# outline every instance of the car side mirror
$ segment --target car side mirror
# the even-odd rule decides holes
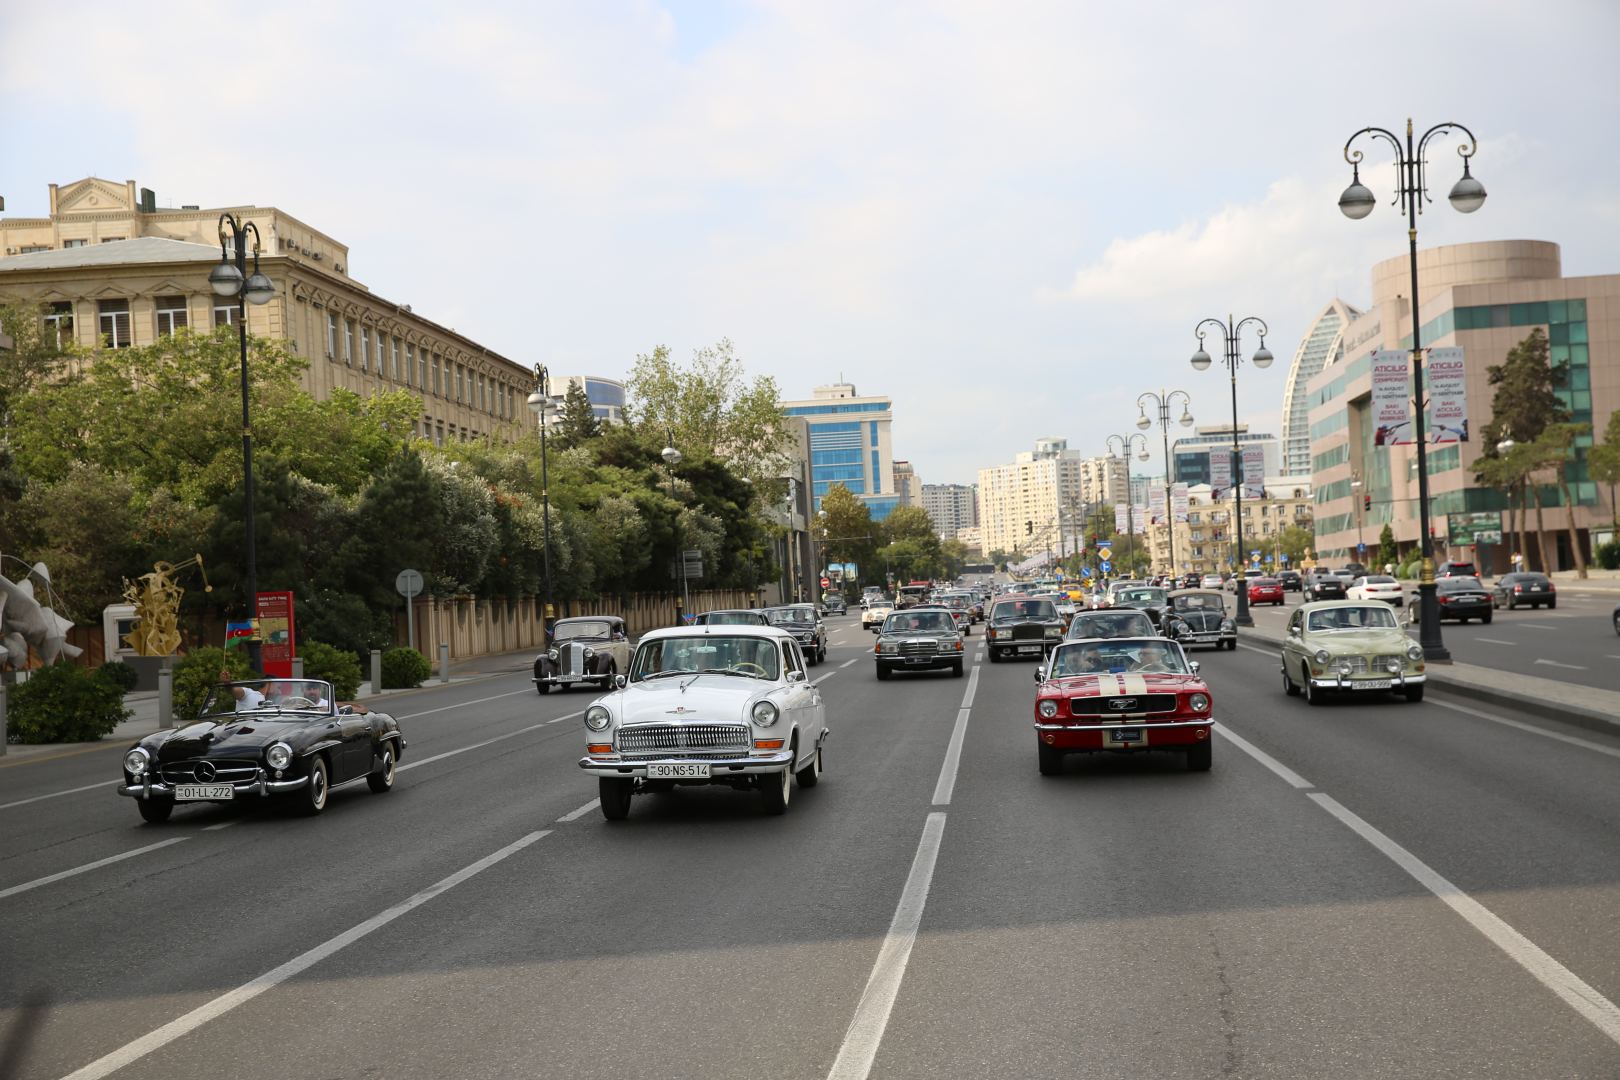
[[[1201,662],[1194,660],[1189,662],[1189,667],[1191,672],[1196,675],[1201,671]]]
[[[627,676],[623,674],[619,674],[614,677],[614,684],[616,688],[623,689],[627,684]]]
[[[806,680],[806,673],[799,671],[789,671],[786,677],[786,681],[790,683],[798,683]]]
[[[1038,684],[1042,682],[1044,678],[1044,671],[1038,668],[1033,673],[1033,680]]]

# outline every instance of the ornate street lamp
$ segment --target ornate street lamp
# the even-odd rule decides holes
[[[544,364],[535,364],[536,389],[527,398],[528,406],[539,418],[542,461],[542,488],[541,495],[543,515],[543,623],[549,638],[550,628],[554,617],[552,582],[550,562],[551,533],[549,518],[549,487],[547,441],[547,423],[550,407],[549,370]]]
[[[680,626],[684,621],[684,602],[686,591],[685,563],[678,518],[679,506],[676,510],[675,549],[675,559],[678,570],[679,589],[675,599],[676,614],[675,625]],[[683,457],[681,451],[675,447],[672,429],[666,425],[667,442],[660,455],[668,468],[671,501],[676,501],[674,467],[679,464]]]
[[[1241,363],[1240,340],[1244,327],[1252,323],[1258,328],[1259,346],[1251,359],[1255,367],[1262,369],[1270,366],[1274,358],[1264,342],[1268,329],[1266,323],[1255,315],[1235,321],[1230,314],[1225,322],[1212,318],[1203,319],[1194,327],[1200,344],[1190,361],[1195,370],[1205,371],[1212,365],[1212,356],[1204,349],[1205,327],[1211,327],[1220,334],[1224,348],[1223,362],[1230,372],[1232,412],[1232,455],[1231,478],[1235,495],[1235,542],[1234,571],[1238,579],[1236,612],[1234,621],[1241,626],[1253,626],[1248,610],[1247,589],[1243,582],[1244,552],[1242,513],[1241,449],[1239,440],[1236,373]]]
[[[236,298],[238,306],[236,317],[239,341],[244,483],[245,550],[245,587],[248,616],[253,629],[248,642],[249,663],[254,671],[261,671],[261,645],[257,630],[256,540],[249,393],[246,304],[263,305],[274,296],[274,285],[259,268],[260,238],[256,225],[250,221],[245,223],[229,211],[220,215],[218,226],[222,260],[211,272],[208,279],[213,292],[221,298]],[[250,230],[253,236],[253,269],[250,275],[246,273],[246,236]]]
[[[1133,504],[1130,486],[1130,452],[1133,445],[1140,446],[1138,460],[1145,462],[1149,460],[1145,436],[1138,432],[1127,435],[1111,435],[1104,441],[1111,459],[1117,456],[1124,458],[1126,468],[1126,479],[1127,530],[1129,561],[1134,567],[1134,535]],[[1119,444],[1118,456],[1113,450],[1116,440]]]
[[[1175,522],[1171,496],[1172,480],[1168,437],[1171,410],[1177,395],[1182,399],[1183,409],[1178,423],[1183,427],[1190,427],[1195,421],[1190,412],[1190,395],[1182,390],[1161,391],[1156,393],[1152,391],[1145,392],[1138,397],[1139,415],[1136,426],[1144,432],[1151,427],[1152,421],[1145,411],[1145,403],[1150,401],[1155,404],[1163,438],[1165,478],[1165,495],[1169,544],[1170,573],[1173,577],[1177,572],[1175,553]]]
[[[1419,492],[1419,528],[1422,559],[1419,587],[1420,639],[1427,660],[1445,661],[1451,658],[1443,643],[1438,612],[1429,507],[1429,487],[1426,452],[1424,375],[1419,308],[1417,249],[1417,218],[1424,202],[1432,202],[1427,190],[1426,147],[1433,137],[1460,130],[1468,139],[1457,151],[1463,162],[1463,173],[1449,192],[1448,199],[1460,213],[1473,213],[1484,203],[1487,194],[1482,184],[1470,174],[1470,159],[1477,150],[1477,139],[1468,128],[1456,122],[1439,123],[1414,140],[1412,120],[1407,121],[1404,143],[1393,133],[1380,127],[1366,127],[1354,133],[1344,146],[1344,158],[1353,168],[1352,182],[1340,197],[1339,206],[1344,215],[1354,220],[1365,218],[1375,206],[1375,196],[1359,179],[1359,165],[1365,155],[1351,146],[1363,135],[1388,142],[1394,151],[1399,205],[1408,217],[1409,257],[1411,287],[1412,359],[1415,422],[1414,431]]]

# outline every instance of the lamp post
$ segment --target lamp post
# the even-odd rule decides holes
[[[260,235],[253,221],[245,222],[227,211],[219,216],[218,227],[222,260],[209,274],[209,284],[217,297],[237,299],[237,323],[239,343],[244,482],[245,552],[245,587],[248,616],[253,629],[248,641],[249,663],[254,671],[261,670],[261,645],[257,631],[257,608],[256,543],[250,414],[246,317],[246,304],[263,305],[274,296],[274,285],[259,268]],[[251,275],[246,273],[246,237],[250,230],[253,236],[253,267]],[[231,251],[227,250],[228,235]]]
[[[676,613],[675,626],[683,625],[686,589],[685,561],[682,546],[678,515],[679,509],[678,504],[676,509],[675,548],[675,558],[679,581],[679,588],[675,600]],[[670,494],[672,502],[676,501],[674,468],[683,458],[681,451],[674,446],[672,429],[666,426],[667,442],[660,455],[668,467]]]
[[[1415,422],[1414,427],[1419,493],[1419,529],[1422,558],[1419,588],[1420,616],[1420,641],[1427,660],[1448,661],[1451,656],[1444,646],[1439,622],[1429,507],[1429,488],[1426,450],[1423,358],[1419,310],[1416,219],[1428,197],[1425,153],[1429,141],[1436,136],[1460,130],[1468,139],[1458,150],[1465,169],[1447,197],[1457,211],[1471,214],[1485,202],[1486,192],[1482,184],[1471,176],[1469,160],[1477,150],[1477,139],[1468,128],[1456,122],[1439,123],[1414,140],[1412,120],[1407,120],[1404,143],[1392,132],[1378,127],[1366,127],[1354,133],[1346,142],[1343,155],[1353,169],[1352,182],[1341,195],[1338,205],[1345,216],[1357,221],[1371,213],[1376,201],[1371,191],[1359,181],[1359,164],[1364,158],[1363,151],[1350,149],[1360,136],[1386,140],[1395,152],[1398,202],[1408,219],[1412,338],[1412,368]]]
[[[1134,442],[1140,446],[1138,457],[1143,463],[1149,460],[1146,437],[1138,432],[1127,435],[1111,435],[1104,441],[1111,458],[1115,457],[1114,444],[1116,440],[1120,443],[1119,455],[1125,459],[1127,484],[1126,489],[1128,550],[1130,563],[1134,566],[1134,536],[1133,503],[1130,488],[1130,452]]]
[[[1234,516],[1235,544],[1234,571],[1238,579],[1236,612],[1234,621],[1241,626],[1253,626],[1248,607],[1247,589],[1243,583],[1244,549],[1242,515],[1243,482],[1238,475],[1241,468],[1241,450],[1239,440],[1236,372],[1241,363],[1240,340],[1244,327],[1252,323],[1258,328],[1259,346],[1251,359],[1256,368],[1268,368],[1275,357],[1264,344],[1268,328],[1264,321],[1252,315],[1236,322],[1230,314],[1225,322],[1208,317],[1194,326],[1200,346],[1190,360],[1195,370],[1203,371],[1211,367],[1212,357],[1204,348],[1205,327],[1211,327],[1220,334],[1224,345],[1223,361],[1230,374],[1232,409],[1232,455],[1231,478],[1236,499]]]
[[[1352,472],[1351,486],[1356,511],[1358,541],[1356,562],[1360,563],[1365,553],[1364,532],[1364,505],[1361,493],[1363,483],[1359,472]]]
[[[1169,570],[1173,577],[1177,571],[1175,552],[1175,520],[1171,497],[1172,487],[1168,433],[1170,425],[1170,414],[1175,399],[1179,394],[1184,408],[1178,422],[1183,427],[1189,427],[1195,422],[1190,412],[1190,395],[1181,390],[1163,391],[1146,391],[1138,397],[1139,415],[1137,427],[1145,432],[1153,423],[1145,411],[1145,402],[1151,401],[1155,404],[1163,437],[1165,480],[1165,496],[1169,543]]]
[[[548,635],[554,616],[552,582],[550,560],[551,534],[549,516],[549,486],[547,440],[547,421],[550,408],[549,369],[543,364],[535,364],[536,389],[527,398],[528,405],[539,419],[542,474],[542,487],[541,496],[543,516],[543,624]]]

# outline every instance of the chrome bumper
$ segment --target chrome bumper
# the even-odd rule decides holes
[[[1390,689],[1400,689],[1406,686],[1423,684],[1426,680],[1426,674],[1408,675],[1397,673],[1392,673],[1385,676],[1373,676],[1369,675],[1364,678],[1336,676],[1326,678],[1312,677],[1310,681],[1313,688],[1332,690],[1355,690],[1357,682],[1387,678],[1391,685]]]
[[[692,757],[641,759],[624,761],[588,756],[579,760],[578,765],[589,774],[603,777],[646,778],[648,764],[709,764],[711,779],[734,775],[750,775],[778,773],[793,767],[793,755],[791,751],[739,758],[711,759]]]
[[[531,678],[532,683],[537,686],[544,684],[551,685],[571,685],[587,683],[599,683],[606,685],[611,681],[612,676],[605,673],[600,674],[584,674],[572,677],[556,675],[540,676]]]
[[[1117,722],[1105,724],[1082,724],[1036,723],[1034,726],[1037,731],[1104,731],[1122,728],[1144,728],[1150,730],[1165,730],[1196,727],[1213,727],[1216,722],[1213,718],[1200,720],[1159,722],[1144,720],[1133,722]]]
[[[267,780],[262,772],[256,780],[231,784],[236,795],[253,795],[266,796],[294,791],[305,787],[309,781],[308,776],[282,781]],[[145,799],[173,797],[174,785],[152,778],[148,773],[139,784],[120,784],[116,793],[123,796]]]

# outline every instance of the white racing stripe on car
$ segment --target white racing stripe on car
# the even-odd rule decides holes
[[[228,992],[69,1074],[64,1080],[99,1080],[161,1048],[299,974],[330,956],[550,834],[550,829],[530,833],[469,865],[410,897],[243,985]]]
[[[4,899],[65,879],[185,841],[190,837],[176,837],[91,862],[86,864],[14,886],[0,891],[0,899]]]

